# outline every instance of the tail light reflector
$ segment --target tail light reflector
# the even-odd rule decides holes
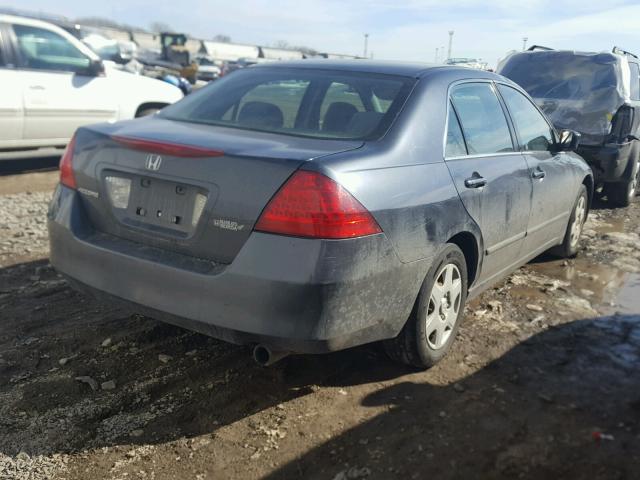
[[[113,140],[129,148],[136,150],[179,157],[195,158],[200,157],[216,157],[225,155],[223,151],[209,148],[169,142],[152,140],[121,136],[111,136]]]
[[[63,153],[62,157],[59,164],[60,176],[60,183],[75,190],[77,187],[75,176],[73,170],[73,160],[76,138],[75,134],[74,134]]]
[[[319,173],[306,171],[298,171],[285,183],[267,205],[255,226],[256,231],[294,236],[314,238],[338,239],[351,238],[380,233],[381,229],[369,211],[345,189],[335,181]]]

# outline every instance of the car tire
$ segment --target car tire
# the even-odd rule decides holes
[[[385,350],[390,358],[401,363],[422,369],[430,368],[443,358],[449,350],[456,336],[463,314],[466,301],[468,284],[466,263],[464,255],[458,246],[448,243],[432,265],[424,281],[411,314],[401,332],[397,337],[384,342]]]
[[[551,249],[551,253],[562,258],[571,258],[576,256],[578,252],[579,242],[589,209],[588,196],[586,186],[582,184],[574,204],[565,233],[563,243]]]
[[[618,183],[609,183],[605,185],[605,190],[610,203],[617,207],[627,207],[633,202],[638,194],[640,194],[640,158],[638,158],[633,166],[629,180]]]

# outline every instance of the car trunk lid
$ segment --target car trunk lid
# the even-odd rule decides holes
[[[185,123],[154,118],[111,125],[106,124],[82,129],[78,132],[73,163],[79,190],[83,197],[87,215],[97,230],[146,245],[221,263],[230,263],[245,242],[264,207],[288,177],[306,161],[328,155],[358,148],[363,144],[359,141],[320,140]]]

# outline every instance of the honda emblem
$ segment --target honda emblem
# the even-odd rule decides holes
[[[160,167],[162,162],[162,158],[160,155],[156,154],[150,154],[146,156],[145,167],[148,170],[154,171],[158,171]]]

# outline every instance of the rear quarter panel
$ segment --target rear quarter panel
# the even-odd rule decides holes
[[[432,80],[427,78],[419,81],[403,110],[388,133],[382,140],[367,143],[363,148],[311,162],[303,168],[316,169],[335,179],[347,189],[372,213],[391,242],[400,260],[405,263],[431,258],[437,254],[443,243],[456,234],[465,231],[474,234],[481,252],[482,242],[479,229],[464,209],[443,159],[443,137],[445,129],[448,77]]]

